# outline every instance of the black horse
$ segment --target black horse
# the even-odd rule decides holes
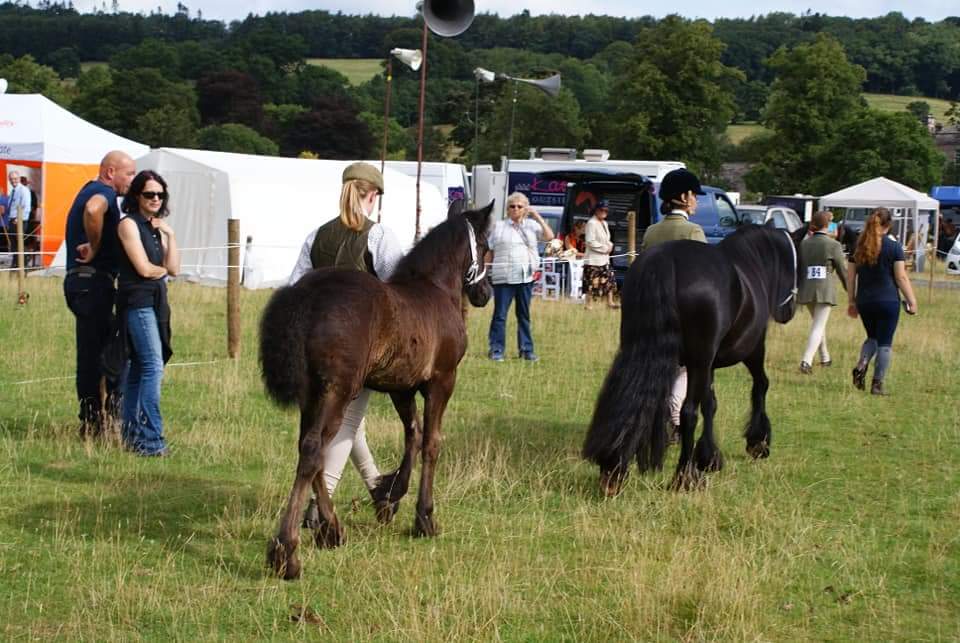
[[[322,523],[314,538],[320,547],[335,547],[342,543],[343,532],[321,478],[325,449],[340,427],[345,407],[364,387],[389,393],[405,429],[405,450],[400,468],[384,476],[373,493],[379,520],[389,522],[408,487],[413,462],[422,444],[423,460],[414,530],[418,535],[435,536],[432,485],[441,437],[441,423],[445,407],[454,389],[457,366],[466,352],[467,340],[462,299],[465,294],[473,306],[484,307],[493,291],[482,264],[492,203],[485,208],[460,214],[454,212],[411,250],[386,284],[366,272],[325,269],[310,272],[294,285],[279,290],[271,297],[261,320],[260,355],[264,383],[270,396],[281,405],[300,405],[299,461],[293,486],[277,535],[268,546],[268,562],[278,574],[289,580],[300,575],[300,563],[296,555],[303,506],[311,486],[316,494]],[[425,399],[423,430],[417,417],[416,392]]]
[[[718,404],[713,389],[713,370],[744,362],[753,377],[752,410],[745,432],[747,450],[755,459],[769,456],[772,429],[764,407],[769,382],[764,369],[765,340],[769,317],[784,324],[793,317],[799,271],[797,246],[806,229],[791,235],[770,226],[744,226],[715,247],[692,241],[676,241],[659,245],[641,254],[628,272],[623,289],[620,347],[601,390],[583,449],[583,456],[601,466],[601,488],[608,496],[618,493],[627,474],[630,460],[636,456],[640,471],[661,467],[667,442],[668,394],[680,364],[687,367],[688,390],[681,412],[681,454],[672,487],[687,488],[700,481],[702,472],[721,470],[724,461],[713,437],[713,417]],[[699,408],[704,416],[702,436],[693,446]]]

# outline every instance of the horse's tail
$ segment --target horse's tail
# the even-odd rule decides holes
[[[292,287],[282,287],[272,295],[263,313],[260,323],[260,335],[259,356],[262,376],[268,395],[281,406],[288,406],[301,402],[306,392],[307,376],[308,371],[305,345],[307,326],[305,314],[310,308],[309,303],[304,301],[302,292]]]
[[[660,253],[660,261],[639,261],[628,274],[624,287],[620,346],[600,392],[582,452],[583,457],[598,464],[604,472],[626,474],[631,457],[636,456],[640,471],[661,467],[667,442],[666,421],[669,416],[668,396],[677,373],[681,335],[678,315],[673,261]],[[651,255],[642,259],[656,259]]]

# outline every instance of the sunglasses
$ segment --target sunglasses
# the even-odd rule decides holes
[[[513,209],[524,208],[525,206],[521,204],[510,204],[509,206],[508,204],[508,209]]]
[[[141,193],[141,196],[147,200],[151,200],[156,199],[164,200],[168,197],[166,192],[145,191]]]

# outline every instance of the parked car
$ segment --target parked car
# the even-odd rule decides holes
[[[612,264],[620,284],[629,266],[629,258],[624,256],[628,251],[628,212],[636,212],[636,242],[639,249],[643,235],[648,227],[662,218],[659,213],[660,201],[657,195],[658,183],[640,174],[598,170],[564,170],[539,173],[538,178],[549,181],[566,181],[567,190],[562,217],[556,233],[561,236],[572,229],[574,221],[589,219],[593,205],[602,197],[609,201],[608,224],[614,246]],[[739,226],[739,217],[733,203],[722,189],[703,185],[705,194],[698,197],[698,210],[691,220],[702,226],[710,243],[717,243]]]
[[[772,220],[778,229],[783,229],[791,233],[801,228],[804,224],[798,213],[791,208],[775,205],[764,205],[742,204],[737,207],[741,223],[764,224]]]

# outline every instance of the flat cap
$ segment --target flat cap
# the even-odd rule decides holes
[[[355,162],[345,168],[342,175],[342,184],[352,180],[364,180],[376,186],[381,195],[384,193],[384,183],[382,174],[377,168],[370,164],[362,162]]]

